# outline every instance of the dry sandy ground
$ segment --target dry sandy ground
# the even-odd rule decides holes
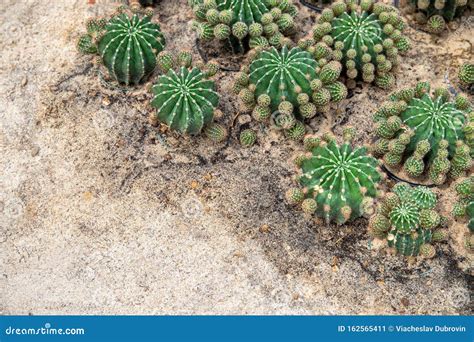
[[[230,89],[233,72],[222,73],[217,80],[222,95],[221,108],[226,115],[220,121],[232,129],[232,136],[225,144],[214,146],[203,138],[179,138],[149,125],[146,119],[150,110],[147,86],[125,92],[106,83],[90,57],[79,56],[74,46],[88,16],[110,12],[113,4],[100,0],[96,6],[87,6],[86,1],[3,0],[0,5],[0,219],[0,314],[428,314],[471,313],[468,260],[452,241],[439,245],[437,258],[412,262],[377,251],[367,234],[365,218],[343,227],[321,226],[307,220],[284,203],[282,193],[290,185],[292,170],[287,160],[301,147],[259,126],[259,145],[243,150],[234,138],[246,124],[246,116],[233,120],[239,113]],[[472,57],[473,30],[465,18],[457,31],[435,38],[413,29],[408,33],[415,42],[400,71],[398,86],[404,86],[423,79],[441,85],[447,70],[451,73],[462,62]],[[197,55],[186,0],[164,0],[156,10],[171,49],[190,48]],[[339,134],[343,124],[355,125],[360,128],[359,144],[370,141],[370,115],[387,93],[373,87],[357,88],[345,105],[342,123],[334,129]],[[304,8],[300,17],[304,29],[309,29],[316,17]],[[333,116],[312,123],[312,128],[332,127]],[[447,193],[446,186],[437,193]]]

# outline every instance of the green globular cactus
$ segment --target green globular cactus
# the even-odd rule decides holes
[[[131,18],[127,15],[123,13],[111,19],[105,28],[105,32],[98,44],[98,51],[110,73],[118,82],[128,84],[138,84],[152,73],[156,66],[156,57],[164,48],[164,38],[161,32],[159,25],[152,23],[149,16],[145,16],[140,18],[138,14],[134,14]]]
[[[78,44],[78,49],[84,53],[98,53],[111,76],[120,83],[128,85],[136,85],[145,80],[154,71],[157,64],[156,57],[165,48],[165,40],[159,25],[151,21],[151,14],[147,11],[144,15],[142,11],[130,13],[124,7],[120,7],[118,12],[108,21],[101,19],[94,19],[88,22],[87,27],[87,34],[80,37]]]
[[[420,82],[413,88],[406,88],[392,94],[389,101],[383,104],[373,116],[376,123],[375,132],[378,139],[373,146],[375,154],[383,158],[386,165],[395,168],[402,166],[406,174],[412,178],[429,178],[431,182],[438,185],[444,183],[448,177],[455,178],[461,177],[472,165],[473,127],[470,118],[470,104],[465,96],[459,94],[452,102],[447,89],[441,88],[435,90],[432,97],[429,93],[430,85],[425,82]]]
[[[215,123],[211,123],[206,127],[204,132],[207,137],[212,141],[218,143],[224,141],[227,137],[228,132],[227,131],[225,127],[219,124]]]
[[[298,11],[292,0],[190,0],[190,4],[193,8],[196,18],[194,26],[199,38],[205,40],[217,39],[228,43],[235,52],[242,52],[258,46],[265,47],[270,45],[280,47],[283,43],[286,37],[295,31],[295,24],[294,19],[297,15]]]
[[[268,50],[263,50],[256,54],[249,67],[244,67],[242,71],[237,77],[234,89],[238,94],[245,108],[252,111],[252,116],[259,121],[264,121],[271,117],[277,127],[284,129],[290,138],[298,140],[304,136],[304,126],[301,121],[312,118],[319,112],[327,112],[331,103],[341,102],[347,95],[347,88],[338,80],[341,69],[340,62],[332,61],[321,68],[317,67],[317,62],[310,53],[297,47],[289,49],[286,45],[281,49],[272,48]]]
[[[396,68],[400,63],[400,55],[408,51],[410,45],[408,40],[403,34],[405,25],[396,8],[380,3],[375,3],[371,0],[362,0],[359,5],[353,0],[335,1],[330,8],[324,9],[315,26],[307,48],[317,59],[332,60],[340,61],[344,67],[348,79],[360,79],[368,83],[374,82],[378,86],[385,89],[393,87],[395,83]]]
[[[247,148],[252,146],[255,144],[257,137],[256,132],[251,129],[244,129],[240,134],[239,140],[242,146]]]
[[[453,205],[452,213],[453,217],[458,220],[463,219],[467,220],[467,227],[469,231],[466,235],[466,246],[469,251],[474,251],[474,245],[473,241],[474,231],[474,176],[471,176],[457,183],[454,188],[457,194],[458,198],[457,202]]]
[[[353,130],[345,135],[345,141],[342,145],[338,145],[333,137],[326,135],[316,145],[314,136],[306,138],[313,140],[306,145],[312,147],[312,152],[299,158],[296,163],[300,174],[297,179],[300,188],[289,189],[286,197],[290,204],[296,204],[301,203],[303,210],[307,213],[314,213],[319,217],[323,218],[327,223],[334,222],[341,224],[362,216],[371,214],[371,205],[378,192],[378,186],[382,177],[378,167],[378,163],[376,159],[368,155],[365,148],[352,147],[351,142],[353,135]]]
[[[287,191],[285,194],[286,201],[291,205],[297,205],[304,201],[305,197],[305,195],[301,189],[297,188],[292,188],[288,190]]]
[[[471,157],[474,157],[474,110],[470,112],[469,112],[467,116],[467,122],[463,129],[463,132],[465,136],[465,140],[467,145],[469,146],[471,153]]]
[[[159,65],[166,73],[158,78],[157,83],[152,87],[154,97],[151,103],[156,109],[156,119],[160,122],[164,123],[172,129],[181,133],[192,134],[198,134],[206,126],[212,123],[214,116],[214,111],[219,102],[219,95],[215,90],[216,86],[214,81],[208,79],[208,72],[192,66],[192,62],[190,54],[182,53],[176,58],[167,53],[160,55]],[[210,129],[206,132],[209,137],[212,137],[219,142],[219,137],[225,138],[222,134],[221,129]],[[176,71],[171,67],[176,65],[179,67]]]
[[[444,239],[446,236],[445,232],[441,229],[445,219],[438,214],[436,195],[428,187],[412,187],[404,183],[398,183],[379,203],[375,214],[371,217],[369,225],[369,232],[373,237],[387,240],[389,247],[393,247],[399,253],[406,256],[416,256],[421,255],[425,257],[430,258],[434,256],[436,252],[431,243]]]
[[[403,9],[409,14],[414,13],[414,18],[419,24],[424,26],[427,31],[436,34],[443,32],[446,28],[446,23],[453,20],[453,19],[462,15],[465,9],[474,5],[471,0],[407,0]]]
[[[471,87],[474,83],[474,64],[470,63],[464,63],[460,68],[458,72],[458,78],[460,82],[463,87]]]

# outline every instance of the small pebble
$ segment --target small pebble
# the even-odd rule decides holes
[[[178,146],[180,142],[179,141],[179,140],[171,136],[168,136],[166,139],[166,141],[169,145],[174,147]]]
[[[217,109],[215,110],[214,111],[214,116],[215,120],[219,120],[224,117],[224,115],[222,111],[218,109]]]
[[[34,157],[38,155],[40,150],[41,149],[37,146],[33,146],[31,149],[31,156]]]
[[[109,98],[108,97],[104,97],[103,101],[102,99],[102,104],[105,106],[109,106],[110,104],[111,103]]]
[[[233,255],[233,256],[238,258],[242,258],[244,255],[242,252],[238,251],[236,251]]]
[[[262,225],[260,228],[260,232],[264,233],[268,233],[270,230],[270,226],[266,224]]]
[[[155,115],[156,114],[152,113],[148,116],[148,122],[149,122],[151,126],[155,127],[158,126],[158,120]]]
[[[406,307],[408,307],[410,304],[409,300],[405,297],[404,296],[401,300],[401,304]]]
[[[252,120],[250,115],[241,115],[238,117],[238,121],[239,125],[243,125],[251,122]]]

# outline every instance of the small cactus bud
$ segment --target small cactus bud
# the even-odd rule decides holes
[[[216,123],[211,123],[211,124],[207,126],[204,132],[207,137],[214,142],[219,143],[223,141],[227,138],[227,131],[224,126],[221,125]]]
[[[240,134],[240,138],[239,139],[242,146],[247,148],[252,146],[255,144],[256,140],[257,137],[255,132],[254,131],[250,129],[245,129],[247,130],[243,130]]]
[[[298,188],[291,188],[286,192],[285,197],[287,201],[290,205],[296,205],[304,201],[304,194],[302,190]]]

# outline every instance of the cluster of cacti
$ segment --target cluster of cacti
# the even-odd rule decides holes
[[[402,33],[405,25],[395,7],[369,0],[338,0],[323,10],[310,38],[301,40],[295,48],[286,36],[294,31],[297,11],[291,0],[188,0],[198,20],[195,26],[202,40],[217,38],[240,50],[253,49],[248,56],[249,64],[236,76],[233,92],[238,95],[245,111],[250,111],[257,122],[270,122],[293,140],[302,140],[307,153],[296,156],[295,163],[299,173],[295,179],[298,185],[285,193],[288,204],[300,206],[306,216],[315,216],[329,223],[343,224],[361,217],[370,217],[369,231],[373,237],[387,240],[388,245],[403,255],[433,257],[436,253],[432,243],[444,239],[447,220],[437,212],[437,197],[430,188],[399,183],[380,200],[375,211],[376,198],[380,197],[379,185],[383,177],[377,160],[365,148],[352,146],[355,128],[343,129],[343,144],[338,144],[335,137],[327,133],[321,136],[307,135],[304,121],[326,112],[348,96],[347,88],[339,79],[344,72],[354,85],[356,78],[386,89],[395,85],[395,69],[399,64],[399,54],[409,50],[409,42]],[[218,109],[219,99],[215,83],[210,78],[218,72],[219,66],[213,62],[193,66],[192,54],[187,51],[174,55],[164,50],[165,41],[159,25],[151,22],[152,10],[140,7],[156,4],[154,0],[132,0],[130,10],[123,6],[109,19],[92,19],[87,22],[87,33],[79,39],[78,48],[82,53],[98,54],[114,79],[127,85],[143,82],[158,66],[162,72],[152,89],[154,96],[150,104],[156,109],[151,118],[153,124],[162,123],[178,133],[195,135],[201,132],[215,143],[228,139],[227,129],[213,120],[223,115]],[[429,82],[418,82],[414,88],[405,88],[390,95],[389,100],[378,107],[373,119],[377,138],[372,147],[373,154],[380,157],[391,172],[403,171],[408,178],[442,184],[449,178],[462,178],[471,167],[474,154],[474,112],[467,97],[458,94],[453,100],[448,89],[436,88],[431,96]],[[474,175],[454,185],[459,197],[453,208],[452,216],[463,221],[466,216],[470,232],[466,244],[469,249],[474,249]],[[438,17],[466,5],[466,1],[417,0],[417,5],[427,11],[430,31],[437,32]],[[241,147],[249,148],[256,143],[257,133],[246,120],[238,136]],[[474,80],[474,64],[465,62],[457,75],[463,87],[471,87]]]
[[[415,20],[420,24],[424,26],[428,32],[438,34],[444,31],[446,27],[446,23],[461,15],[468,6],[472,8],[474,7],[474,2],[471,0],[407,0],[403,7],[408,14],[414,13]]]
[[[474,157],[474,110],[471,110],[467,115],[467,122],[463,128],[464,138],[467,145],[470,149],[470,155],[473,159]]]
[[[80,36],[77,43],[77,48],[81,53],[86,54],[93,54],[97,53],[97,47],[98,41],[102,38],[103,32],[107,23],[106,19],[100,18],[92,18],[87,21],[86,25],[87,33]]]
[[[471,166],[472,162],[471,153],[471,147],[473,143],[473,123],[469,121],[472,113],[468,115],[471,105],[465,96],[459,95],[451,102],[450,93],[446,88],[437,88],[430,97],[430,85],[426,82],[420,82],[413,88],[406,88],[391,95],[389,101],[380,106],[374,117],[376,123],[375,132],[378,138],[374,146],[374,151],[376,155],[382,156],[386,165],[393,168],[403,165],[404,172],[410,177],[415,179],[427,175],[431,182],[438,185],[444,183],[448,176],[459,179]]]
[[[382,3],[375,3],[371,0],[362,0],[359,6],[355,0],[347,0],[334,2],[330,8],[324,9],[313,30],[312,37],[301,41],[299,46],[307,50],[322,64],[332,60],[341,62],[346,72],[347,77],[352,80],[361,79],[369,84],[373,82],[380,87],[386,89],[393,87],[395,83],[395,71],[400,62],[400,55],[406,52],[409,48],[409,42],[403,34],[405,25],[396,8]]]
[[[387,240],[389,247],[393,247],[399,253],[406,256],[413,256],[422,255],[429,258],[433,257],[436,253],[435,249],[431,243],[445,239],[447,233],[441,229],[447,219],[438,214],[436,206],[437,204],[437,197],[428,187],[412,187],[405,183],[399,183],[393,187],[392,192],[386,194],[377,207],[375,215],[371,217],[369,225],[369,232],[373,237]]]
[[[474,176],[471,176],[459,182],[455,186],[455,190],[458,196],[458,201],[454,204],[452,212],[453,216],[457,219],[464,218],[467,220],[467,226],[469,230],[465,241],[466,247],[469,250],[474,251]]]
[[[156,109],[155,119],[160,122],[164,123],[172,129],[182,133],[193,134],[197,134],[206,126],[212,123],[214,116],[214,111],[218,104],[219,100],[219,96],[215,89],[215,82],[209,79],[217,73],[218,69],[217,65],[213,63],[209,63],[202,68],[192,67],[192,56],[190,52],[181,52],[176,57],[167,52],[163,52],[158,55],[157,60],[160,68],[164,74],[158,78],[157,82],[153,87],[154,98],[151,103]],[[225,138],[226,133],[223,128],[215,125],[208,129],[207,128],[206,133],[212,140],[221,141]],[[176,71],[172,68],[177,67]]]
[[[337,81],[340,75],[341,69],[340,63],[335,61],[330,62],[320,67],[311,54],[296,47],[290,49],[286,45],[281,49],[272,48],[258,52],[249,67],[245,67],[237,77],[234,87],[234,92],[238,94],[246,109],[251,109],[253,118],[258,121],[268,121],[271,117],[276,125],[284,130],[290,138],[297,140],[302,139],[305,133],[305,127],[301,121],[314,117],[318,112],[328,111],[330,103],[338,103],[347,96],[347,90],[343,83]]]
[[[291,0],[189,0],[192,6],[197,20],[194,25],[200,39],[204,40],[219,39],[217,40],[228,42],[235,51],[244,51],[259,46],[263,47],[270,46],[280,47],[283,43],[286,37],[294,31],[294,18],[298,12],[296,7]]]
[[[458,72],[458,78],[462,86],[467,88],[472,86],[474,83],[474,64],[468,62],[463,64],[460,68]]]
[[[158,24],[151,22],[151,18],[152,12],[139,10],[129,13],[126,7],[120,6],[116,14],[110,20],[100,19],[92,19],[87,22],[87,34],[80,37],[78,44],[78,49],[83,53],[93,54],[97,53],[100,55],[102,62],[107,68],[111,76],[120,83],[128,85],[135,85],[143,81],[154,71],[157,64],[157,56],[164,48],[165,44],[165,40]]]
[[[344,142],[341,146],[336,143],[335,138],[326,133],[321,139],[314,136],[307,136],[304,143],[308,153],[297,157],[295,161],[299,174],[296,179],[300,187],[288,190],[286,194],[287,201],[293,205],[300,205],[305,213],[309,215],[315,214],[324,219],[328,223],[332,221],[341,224],[362,216],[372,214],[373,199],[377,196],[379,182],[382,177],[379,171],[377,160],[367,154],[366,148],[353,148],[351,144],[354,134],[354,129],[348,127],[344,132]]]

